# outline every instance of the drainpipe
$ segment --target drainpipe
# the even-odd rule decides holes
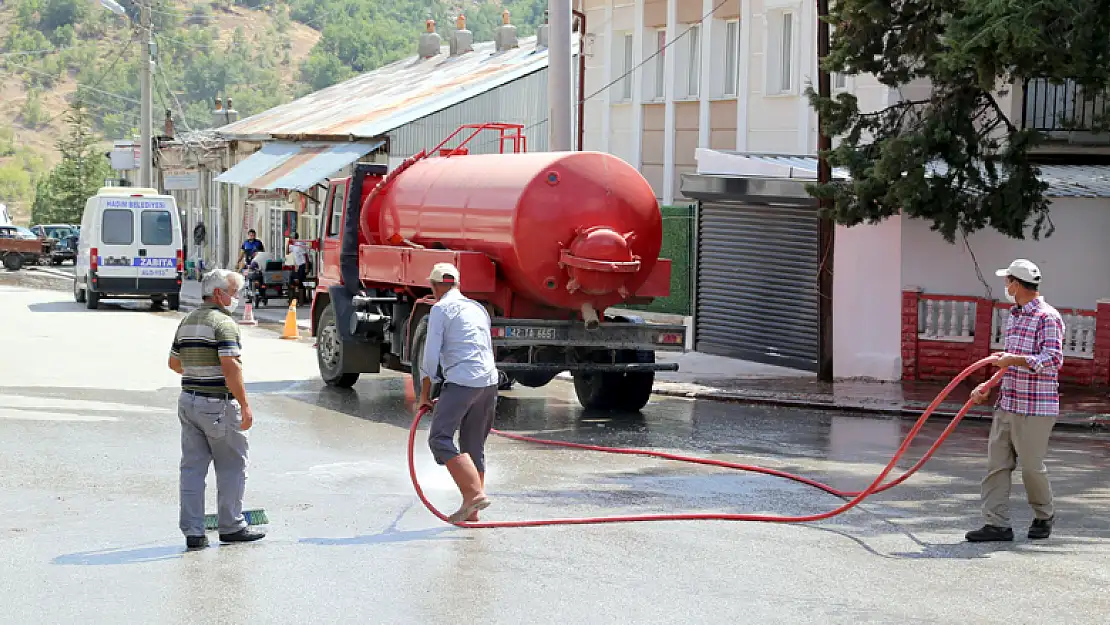
[[[578,97],[578,106],[577,115],[578,119],[577,140],[577,150],[582,152],[584,144],[584,109],[585,95],[584,91],[585,83],[585,43],[587,19],[584,12],[576,10],[572,10],[572,14],[578,19],[579,47]]]

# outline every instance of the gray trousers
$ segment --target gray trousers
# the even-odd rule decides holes
[[[181,427],[180,498],[180,514],[179,527],[185,536],[201,536],[205,534],[205,497],[206,479],[210,463],[214,463],[218,495],[218,521],[220,534],[233,534],[248,525],[242,513],[248,458],[248,433],[241,430],[242,420],[240,407],[236,401],[198,396],[183,391],[179,397],[178,413]]]
[[[493,424],[498,394],[497,385],[482,387],[468,387],[446,382],[443,387],[433,412],[428,442],[436,462],[442,466],[460,453],[468,453],[479,472],[485,473],[484,445]],[[457,431],[459,436],[459,448],[455,447],[454,438]]]

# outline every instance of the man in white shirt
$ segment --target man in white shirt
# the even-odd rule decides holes
[[[302,292],[307,275],[308,252],[304,242],[297,240],[297,232],[291,232],[287,247],[287,254],[291,253],[293,257],[293,270],[290,276],[290,282],[289,299],[291,303],[295,301],[303,301]]]
[[[451,524],[478,520],[477,512],[489,506],[490,502],[484,491],[485,460],[484,445],[492,426],[497,402],[498,376],[492,346],[490,316],[481,304],[462,295],[459,289],[459,271],[448,262],[434,265],[429,279],[436,302],[429,313],[426,340],[420,369],[421,385],[419,406],[431,406],[431,384],[441,381],[437,370],[442,369],[443,387],[433,411],[429,435],[429,446],[437,463],[446,466],[464,498],[462,506],[447,519]],[[457,431],[459,435],[459,449],[453,441]]]

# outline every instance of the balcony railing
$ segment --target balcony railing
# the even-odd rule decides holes
[[[1073,81],[1068,81],[1062,84],[1054,84],[1045,79],[1029,79],[1024,82],[1024,99],[1022,109],[1022,128],[1050,133],[1057,132],[1100,132],[1105,130],[1096,127],[1101,120],[1104,124],[1110,116],[1110,100],[1105,93],[1090,94],[1084,93],[1082,88]]]

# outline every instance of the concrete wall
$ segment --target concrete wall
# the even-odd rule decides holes
[[[838,226],[836,230],[836,251],[834,259],[833,311],[834,373],[836,377],[865,377],[883,380],[898,380],[901,375],[901,290],[902,268],[899,260],[902,254],[901,217],[896,216],[876,225],[862,225],[850,228]]]
[[[1014,258],[1029,258],[1042,269],[1045,281],[1043,291],[1047,299],[1058,307],[1095,310],[1097,299],[1110,296],[1110,248],[1106,243],[1106,233],[1110,231],[1110,200],[1060,198],[1053,201],[1051,214],[1057,232],[1042,241],[1010,239],[992,230],[974,233],[967,240],[994,299],[1003,299],[1002,280],[994,276],[994,270],[1008,266]],[[976,274],[976,264],[963,241],[958,238],[956,245],[948,244],[922,220],[908,219],[902,223],[902,261],[903,287],[921,287],[925,293],[988,297],[987,290]]]

